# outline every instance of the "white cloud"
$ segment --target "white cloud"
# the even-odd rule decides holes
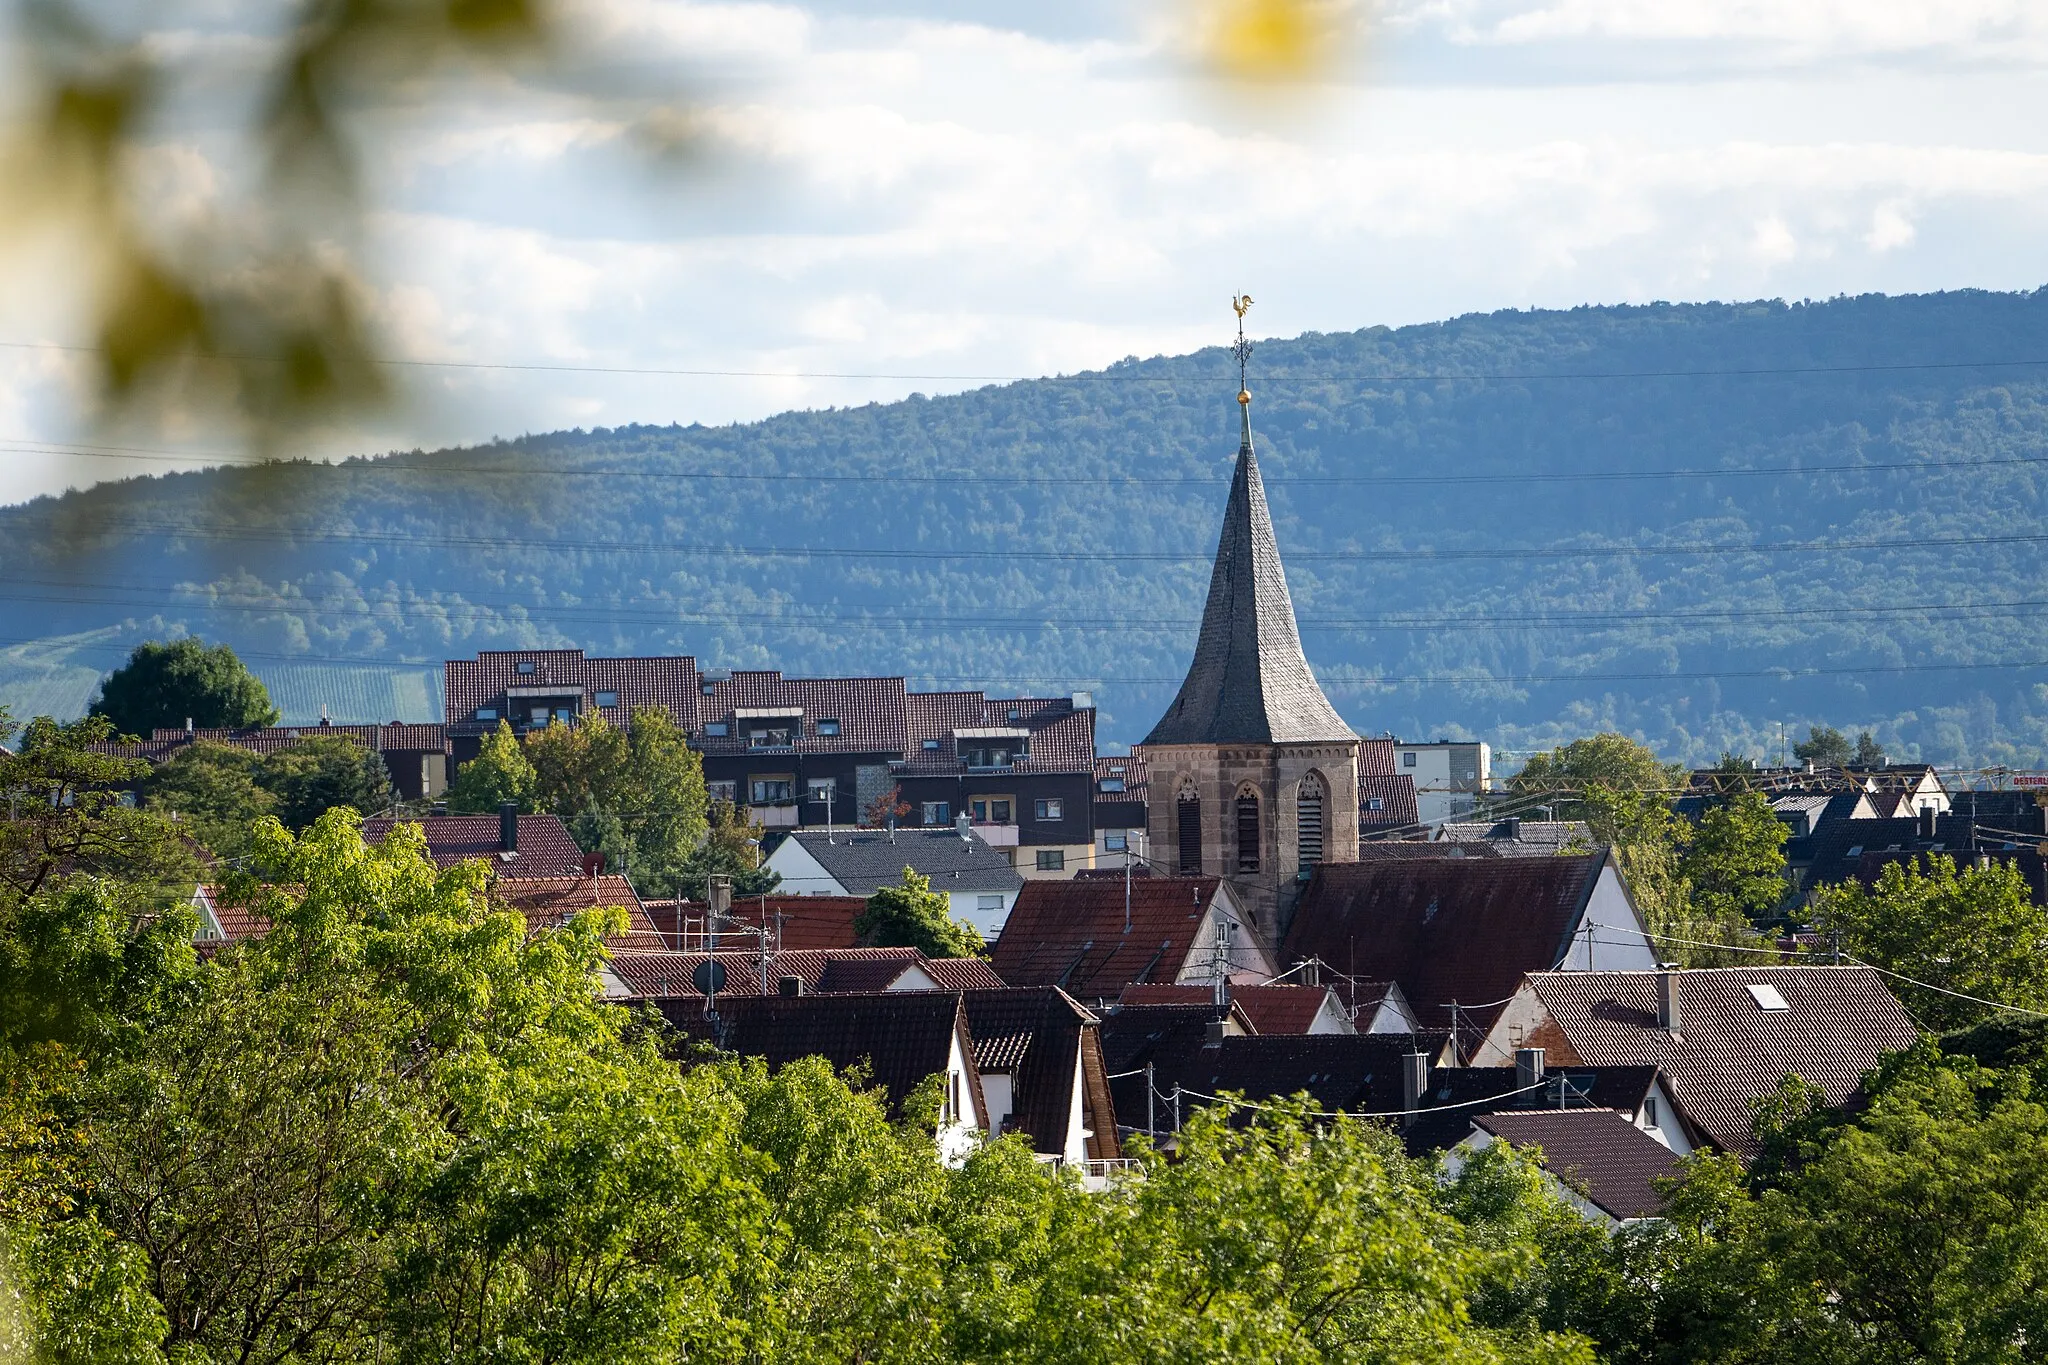
[[[377,315],[396,352],[420,359],[723,372],[681,375],[419,368],[416,406],[323,439],[324,450],[427,445],[564,425],[748,419],[791,406],[857,402],[966,384],[927,377],[1046,373],[1211,343],[1227,334],[1226,297],[1249,287],[1268,334],[1408,322],[1490,307],[2040,284],[2048,273],[2048,90],[2025,72],[1953,72],[1939,59],[1726,74],[1729,41],[1880,51],[1919,41],[1953,52],[2009,32],[2017,51],[2041,28],[2030,14],[1991,3],[1632,4],[1625,0],[1440,1],[1393,11],[1396,33],[1426,26],[1492,52],[1466,81],[1403,81],[1397,44],[1375,84],[1332,92],[1305,113],[1244,121],[1205,106],[1143,45],[1094,32],[1072,42],[961,22],[759,5],[577,0],[591,52],[740,73],[708,84],[696,118],[715,153],[673,181],[650,179],[634,159],[630,100],[580,108],[555,98],[477,97],[379,168],[391,203],[369,225],[383,269]],[[1710,78],[1632,84],[1499,78],[1501,59],[1549,41],[1660,42],[1696,54]],[[0,435],[61,435],[78,400],[56,376],[0,366]],[[204,160],[166,155],[166,204],[204,201]],[[51,486],[49,469],[3,466],[0,499]]]

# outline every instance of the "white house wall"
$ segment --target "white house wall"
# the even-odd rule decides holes
[[[949,891],[949,912],[952,917],[974,927],[986,941],[998,937],[1014,904],[1014,893],[1007,891]],[[984,895],[1001,896],[1001,909],[985,911],[979,908],[979,898]]]
[[[1656,969],[1659,960],[1628,898],[1621,879],[1611,863],[1603,867],[1579,922],[1574,925],[1568,948],[1556,966],[1556,970],[1644,971]]]
[[[843,896],[849,893],[803,846],[799,839],[789,838],[783,841],[766,860],[765,866],[781,875],[782,880],[776,889],[778,894],[793,895],[832,895]]]

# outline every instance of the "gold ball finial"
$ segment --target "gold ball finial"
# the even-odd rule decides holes
[[[1237,396],[1237,400],[1241,406],[1248,406],[1251,401],[1251,395],[1247,389],[1241,389]]]

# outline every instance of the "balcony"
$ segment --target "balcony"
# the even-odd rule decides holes
[[[1015,824],[1000,824],[988,822],[972,822],[971,829],[991,847],[1002,848],[1013,848],[1019,845],[1019,826]]]
[[[765,828],[792,828],[799,825],[799,808],[793,803],[786,804],[753,805],[748,808],[751,820]]]

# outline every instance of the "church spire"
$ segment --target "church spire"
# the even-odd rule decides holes
[[[1304,656],[1251,437],[1247,375],[1252,344],[1243,334],[1243,316],[1253,300],[1241,295],[1232,299],[1240,327],[1232,352],[1240,365],[1241,442],[1194,657],[1177,698],[1144,741],[1145,745],[1350,741],[1356,738],[1316,683]]]

